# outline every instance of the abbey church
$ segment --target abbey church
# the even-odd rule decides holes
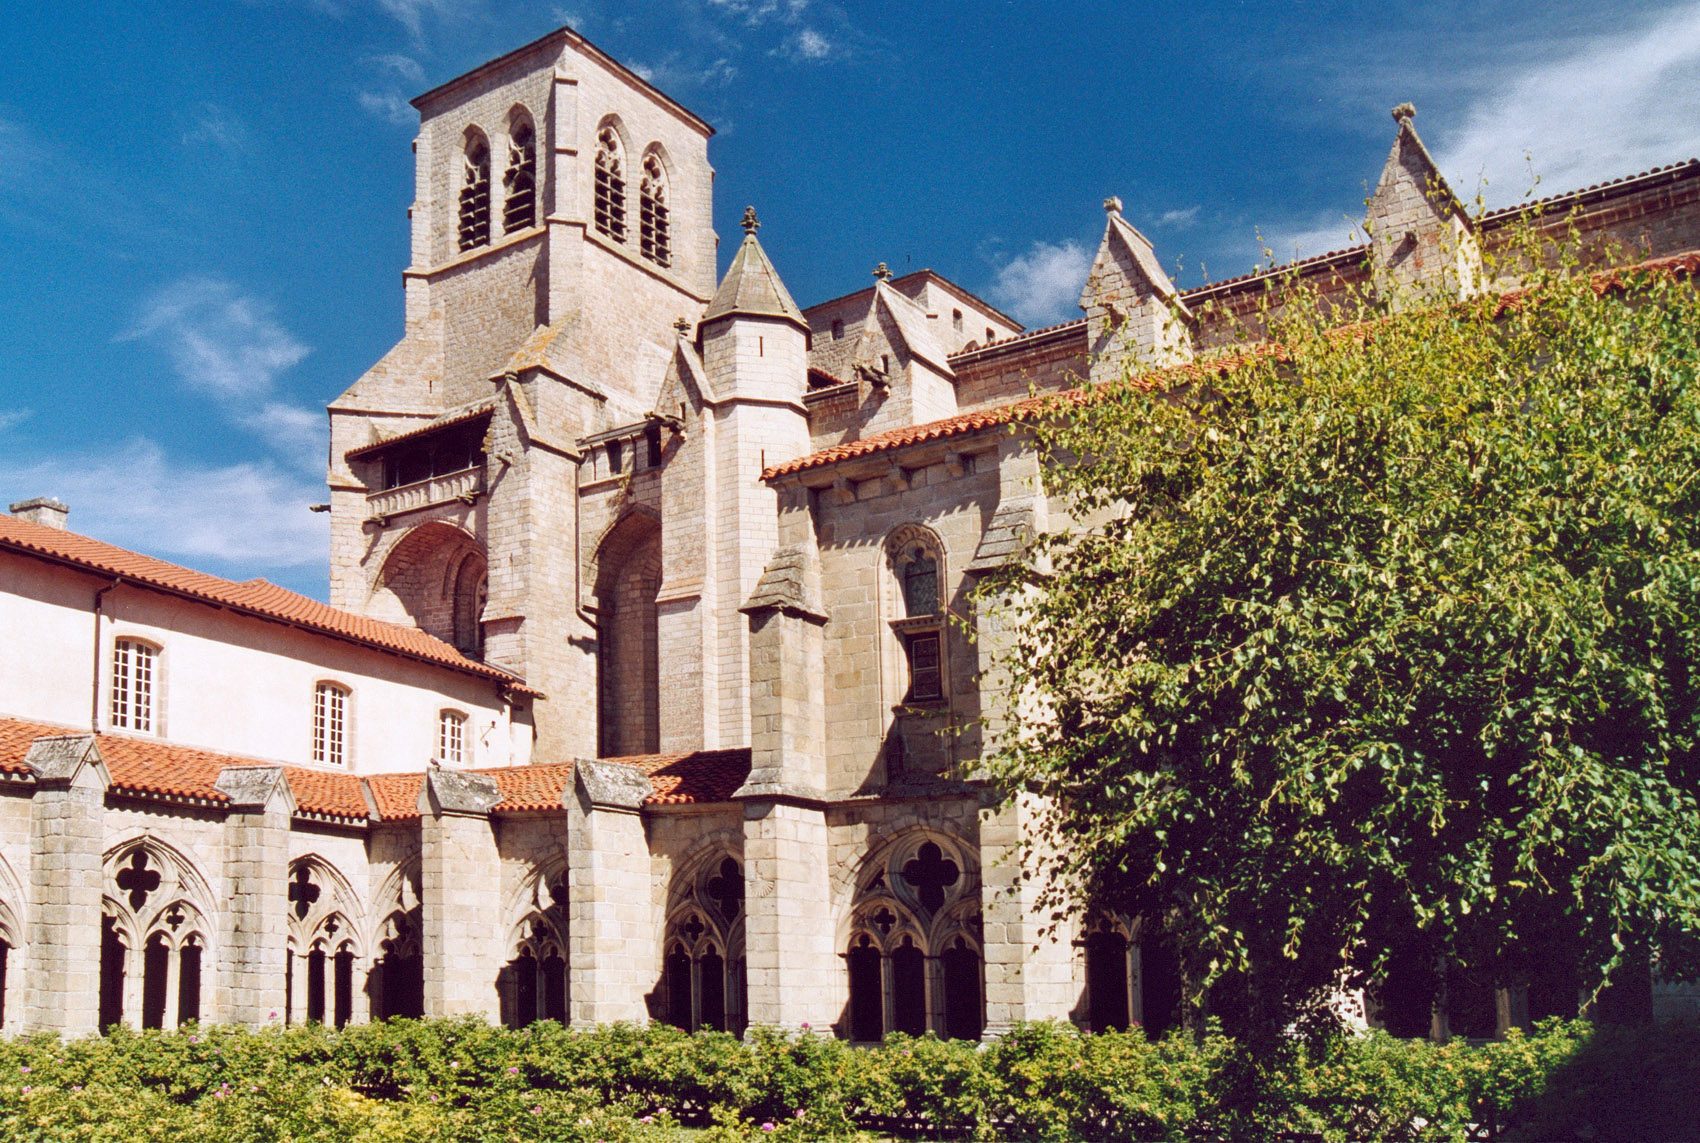
[[[1519,210],[1473,217],[1455,200],[1401,106],[1360,245],[1268,272],[1182,290],[1113,198],[1076,321],[1032,332],[939,273],[876,271],[842,296],[800,307],[762,247],[758,213],[746,209],[727,272],[718,278],[709,124],[566,28],[421,95],[402,338],[329,406],[329,605],[257,580],[227,581],[76,534],[57,500],[20,500],[0,525],[0,1020],[4,1032],[323,1021],[473,1014],[504,1023],[666,1021],[689,1028],[808,1027],[865,1042],[893,1030],[977,1039],[1034,1018],[1162,1031],[1179,1019],[1177,970],[1160,935],[1084,905],[1053,933],[1016,859],[1028,813],[975,776],[999,729],[998,630],[969,601],[978,578],[1020,557],[1027,537],[1069,526],[1019,426],[1035,399],[1119,374],[1200,360],[1255,339],[1259,302],[1279,275],[1397,297],[1506,288],[1484,260]],[[1700,267],[1700,161],[1691,160],[1545,199],[1539,210],[1649,260]],[[1488,1036],[1565,1005],[1562,991],[1535,980],[1478,1004],[1425,1007],[1412,1034]]]

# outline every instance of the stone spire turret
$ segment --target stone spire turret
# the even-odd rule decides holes
[[[766,255],[756,236],[761,224],[752,205],[745,210],[741,223],[745,236],[703,319],[704,325],[732,315],[776,318],[792,322],[807,332],[807,322]]]

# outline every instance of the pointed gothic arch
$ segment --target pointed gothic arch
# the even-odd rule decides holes
[[[373,899],[373,923],[366,940],[373,957],[365,988],[373,1019],[403,1017],[419,1018],[424,1015],[422,937],[422,912],[420,900],[421,865],[416,857],[393,867],[381,881]]]
[[[662,578],[660,524],[651,512],[636,510],[627,513],[608,530],[597,549],[594,576],[598,621],[598,657],[599,754],[605,758],[651,753],[659,749],[659,634],[656,601]]]
[[[316,854],[307,854],[291,862],[287,882],[289,932],[285,976],[286,1001],[284,1013],[285,1023],[312,1022],[330,1024],[340,1028],[365,1015],[357,1004],[359,985],[367,973],[364,909],[350,882],[331,862]]]
[[[185,853],[146,832],[111,847],[103,858],[102,943],[100,953],[100,1026],[104,1028],[123,1023],[149,1028],[170,1028],[213,1018],[202,970],[211,960],[218,924],[208,883]]]
[[[626,183],[628,178],[627,149],[618,120],[611,116],[598,125],[594,160],[593,217],[595,230],[615,242],[625,243],[627,232]]]
[[[537,223],[537,144],[535,122],[529,111],[521,105],[516,105],[508,114],[508,151],[506,169],[504,173],[503,233],[510,234],[530,228]]]
[[[929,1030],[951,1038],[978,1039],[985,1026],[978,850],[946,832],[916,825],[877,845],[856,871],[855,890],[839,937],[848,975],[849,999],[841,1031],[851,1039],[872,1040],[894,1031],[917,1035]]]
[[[567,963],[569,948],[569,906],[565,860],[558,858],[535,865],[504,904],[509,958],[499,974],[497,984],[502,1024],[512,1028],[524,1027],[539,1020],[554,1020],[565,1025],[570,1020]]]
[[[672,241],[672,207],[669,176],[665,157],[659,144],[652,144],[643,155],[640,170],[640,252],[644,258],[662,267],[670,266],[673,260]]]
[[[482,656],[482,615],[487,597],[487,557],[482,544],[469,532],[447,521],[437,520],[418,525],[398,538],[385,556],[368,605],[368,611],[413,624],[473,657]]]
[[[718,839],[706,847],[700,846],[678,866],[670,886],[663,930],[661,982],[656,990],[658,1017],[689,1031],[706,1028],[741,1034],[747,1024],[747,963],[745,943],[745,881],[741,851]]]
[[[457,231],[458,249],[463,252],[489,245],[491,237],[490,199],[491,159],[489,142],[482,130],[470,126],[463,137],[462,162],[458,195],[458,220]]]

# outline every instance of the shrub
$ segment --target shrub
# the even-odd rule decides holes
[[[856,1048],[824,1036],[755,1030],[744,1040],[722,1033],[616,1026],[576,1032],[548,1022],[515,1032],[470,1020],[398,1021],[343,1030],[195,1028],[63,1041],[43,1035],[0,1042],[0,1140],[380,1141],[671,1140],[696,1127],[702,1140],[855,1138],[1188,1140],[1301,1136],[1322,1139],[1591,1139],[1700,1137],[1700,1115],[1689,1096],[1700,1087],[1700,1023],[1595,1032],[1585,1023],[1548,1022],[1532,1033],[1481,1046],[1397,1040],[1382,1034],[1285,1043],[1255,1052],[1219,1034],[1148,1041],[1138,1032],[1086,1035],[1067,1025],[1033,1023],[987,1044],[893,1035],[878,1048]]]

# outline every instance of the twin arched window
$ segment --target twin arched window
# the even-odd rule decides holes
[[[594,224],[598,232],[622,244],[627,240],[626,163],[624,145],[616,128],[610,123],[598,130],[594,177]],[[665,165],[658,150],[652,147],[643,157],[640,170],[639,221],[639,248],[643,258],[663,267],[672,265],[671,210]]]
[[[946,699],[944,651],[944,596],[941,577],[942,549],[936,536],[928,529],[911,525],[897,529],[886,540],[886,562],[895,582],[897,599],[890,625],[902,649],[906,673],[899,702],[929,704]]]
[[[530,117],[517,110],[509,121],[507,166],[503,178],[504,197],[502,203],[501,222],[503,233],[511,234],[535,225],[537,216],[536,171],[536,133]],[[474,128],[468,131],[464,147],[464,162],[459,193],[458,249],[463,252],[488,245],[492,237],[491,165],[492,159],[489,143],[483,133]]]

